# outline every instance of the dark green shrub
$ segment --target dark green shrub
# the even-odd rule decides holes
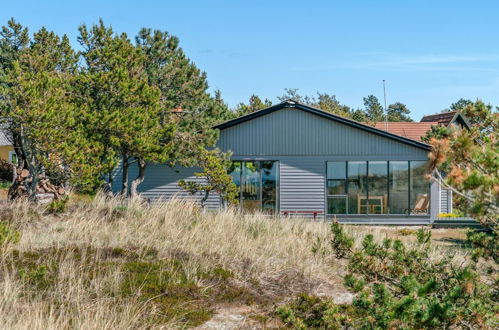
[[[318,297],[310,296],[306,294],[300,294],[297,299],[286,305],[282,306],[277,309],[277,315],[281,318],[283,322],[297,329],[335,329],[344,328],[351,325],[355,316],[355,311],[353,307],[348,305],[336,305],[331,300]]]
[[[1,220],[0,225],[0,246],[11,243],[15,243],[14,244],[18,242],[20,238],[20,233],[17,231],[11,228],[11,226],[6,222]]]
[[[479,258],[488,259],[492,259],[496,264],[499,263],[499,239],[498,235],[499,231],[492,231],[488,232],[480,231],[469,231],[467,234],[467,240],[471,244],[473,248],[473,252],[472,256],[475,261],[478,261]]]
[[[372,235],[365,235],[360,248],[353,247],[353,239],[347,235],[340,224],[332,224],[332,249],[337,256],[348,260],[348,273],[344,279],[345,285],[353,292],[358,293],[352,304],[352,309],[342,309],[328,301],[299,297],[297,301],[280,308],[278,312],[284,322],[297,328],[335,328],[344,327],[347,319],[350,327],[368,329],[413,329],[456,328],[492,328],[498,325],[499,306],[497,282],[484,282],[474,269],[474,264],[455,264],[451,256],[442,252],[436,258],[431,245],[431,232],[426,229],[418,229],[416,246],[409,246],[398,240],[386,239],[377,243]]]
[[[46,208],[45,211],[46,214],[58,214],[62,213],[66,211],[68,201],[68,197],[65,197],[61,199],[55,199],[48,203]]]
[[[0,159],[0,181],[2,182],[11,183],[13,180],[13,165],[9,162],[2,159]]]

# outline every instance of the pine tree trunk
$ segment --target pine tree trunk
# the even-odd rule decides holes
[[[144,181],[145,175],[145,171],[147,166],[147,162],[146,161],[142,159],[138,159],[137,162],[138,170],[138,174],[136,178],[131,183],[130,191],[131,195],[132,198],[137,196],[139,195],[137,189],[140,184]]]
[[[41,167],[38,163],[34,154],[33,151],[25,146],[24,151],[26,157],[25,161],[19,162],[23,165],[16,169],[16,172],[14,177],[15,179],[9,190],[9,198],[13,200],[22,197],[28,197],[31,201],[36,201],[37,197],[36,198],[37,189],[41,176],[43,172]]]
[[[205,194],[203,198],[202,198],[200,202],[201,202],[201,206],[204,210],[205,206],[205,204],[208,199],[210,192],[209,190],[205,190]]]
[[[123,197],[127,197],[128,195],[128,172],[130,163],[128,161],[129,157],[125,157],[125,155],[122,160],[122,185],[121,194]]]
[[[114,179],[112,171],[108,173],[108,179],[106,183],[105,184],[104,190],[107,194],[108,195],[112,195],[112,190]]]

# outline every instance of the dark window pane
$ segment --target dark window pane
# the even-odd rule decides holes
[[[329,197],[328,200],[328,214],[345,214],[347,213],[346,206],[346,197]]]
[[[327,178],[330,179],[345,179],[346,177],[346,162],[328,162],[327,165]]]
[[[327,183],[328,191],[328,195],[345,195],[346,193],[346,180],[328,180]]]
[[[357,161],[353,162],[348,162],[348,214],[365,214],[368,212],[367,193],[367,162],[363,161]]]
[[[278,163],[271,161],[265,161],[261,163],[262,179],[262,211],[265,213],[273,214],[277,212],[277,193],[278,171]]]
[[[428,214],[429,210],[430,195],[429,192],[429,181],[425,178],[426,170],[426,161],[410,161],[410,207],[412,213],[421,214]]]
[[[368,185],[369,203],[368,212],[372,214],[386,214],[388,206],[388,169],[386,161],[370,161],[368,166],[369,172],[368,181]]]
[[[407,214],[409,205],[408,198],[409,200],[409,168],[408,161],[390,161],[389,164],[389,214]]]

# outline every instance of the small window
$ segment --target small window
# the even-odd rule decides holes
[[[16,155],[15,151],[9,151],[9,162],[17,166],[18,164],[17,153]]]

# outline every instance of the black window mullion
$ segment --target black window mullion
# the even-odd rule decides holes
[[[369,161],[366,161],[366,170],[365,177],[366,195],[366,214],[370,214],[369,211],[370,207],[368,206],[370,205],[369,200],[369,165]],[[358,210],[359,212],[360,214],[360,210]]]
[[[412,211],[411,208],[411,161],[408,161],[408,209],[407,207],[409,216],[410,215]]]
[[[263,173],[262,166],[262,162],[257,162],[258,164],[258,173],[260,184],[260,192],[259,196],[260,200],[260,210],[263,210],[263,186],[262,177],[263,179],[262,171]]]
[[[385,214],[390,214],[390,176],[390,161],[387,161],[387,177],[386,175],[387,183],[387,197]]]
[[[346,182],[346,213],[349,214],[349,180],[348,165],[348,161],[345,161],[346,171],[345,170],[346,176],[345,180]]]
[[[241,210],[242,208],[242,200],[243,182],[243,167],[244,169],[243,163],[245,162],[241,161],[240,164],[240,189],[239,193],[240,205]]]

